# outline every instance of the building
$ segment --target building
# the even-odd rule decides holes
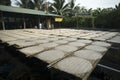
[[[46,13],[43,11],[34,10],[30,9],[20,8],[21,7],[17,8],[19,7],[6,6],[0,5],[0,29],[4,29],[2,30],[9,29],[20,29],[31,28],[35,28],[35,25],[38,29],[39,28],[39,24],[42,23],[44,26],[44,28],[49,28],[47,29],[51,28],[52,22],[53,24],[56,17],[61,17],[61,16],[53,14],[47,13]]]

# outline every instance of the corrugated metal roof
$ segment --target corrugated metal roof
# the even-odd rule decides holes
[[[36,10],[28,9],[17,7],[8,6],[0,5],[0,11],[11,12],[19,13],[30,14],[37,15],[50,16],[59,16],[60,18],[60,15],[52,14],[48,13],[46,14],[45,12]]]

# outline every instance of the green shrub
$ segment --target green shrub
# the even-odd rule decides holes
[[[92,22],[93,18],[91,17],[65,17],[63,20],[62,24],[62,28],[81,28],[82,27],[89,28],[93,26]]]

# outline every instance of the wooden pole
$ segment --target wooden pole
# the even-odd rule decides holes
[[[38,15],[38,30],[40,27],[40,17]]]
[[[78,16],[76,17],[77,21],[77,30],[79,28],[78,23],[78,19],[79,17]]]
[[[2,24],[3,30],[5,30],[5,24],[4,20],[3,13],[1,12]]]
[[[51,29],[51,19],[48,19],[48,29]]]
[[[26,24],[25,19],[24,17],[23,20],[24,30],[26,28]]]
[[[48,14],[48,2],[45,2],[45,13]]]
[[[92,28],[94,29],[95,28],[94,21],[94,17],[92,17]]]

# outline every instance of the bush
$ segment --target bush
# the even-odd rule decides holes
[[[114,10],[109,13],[102,13],[95,18],[95,25],[97,28],[101,28],[114,29],[120,29],[120,9],[115,9],[117,10]]]
[[[89,17],[65,17],[63,20],[62,24],[62,28],[79,28],[83,27],[88,28],[92,27],[92,22],[93,18],[91,17],[87,18]]]

